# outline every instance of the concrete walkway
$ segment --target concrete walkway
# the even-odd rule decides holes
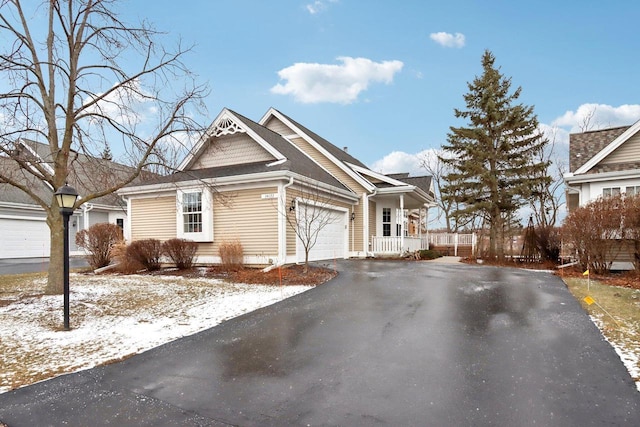
[[[619,358],[559,278],[548,273],[462,264],[356,260],[337,263],[340,273],[336,279],[307,292],[224,323],[212,329],[173,342],[118,363],[56,378],[0,395],[0,419],[12,427],[31,426],[321,426],[553,426],[640,425],[640,394]]]
[[[449,264],[454,264],[459,263],[462,259],[462,257],[452,256],[445,256],[430,260],[426,261],[430,263]]]

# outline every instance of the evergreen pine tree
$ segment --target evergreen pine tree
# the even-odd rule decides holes
[[[531,190],[539,183],[551,183],[551,178],[542,174],[548,164],[533,161],[548,142],[538,130],[538,121],[532,106],[516,104],[521,92],[521,87],[510,93],[511,79],[504,77],[494,65],[495,57],[488,49],[482,56],[483,74],[468,84],[468,93],[464,95],[466,110],[454,109],[455,117],[468,120],[467,127],[451,127],[443,148],[452,155],[439,158],[451,167],[452,172],[446,176],[441,197],[449,198],[463,207],[454,214],[460,216],[479,215],[489,227],[490,239],[489,256],[502,259],[504,255],[504,220],[512,215],[531,195]]]
[[[106,146],[102,153],[101,157],[105,160],[112,161],[113,159],[113,158],[109,145],[106,145]]]

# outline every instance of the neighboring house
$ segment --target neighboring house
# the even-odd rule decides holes
[[[0,259],[17,258],[50,257],[50,231],[46,221],[46,213],[30,196],[17,188],[5,183],[0,183],[0,233],[2,240],[0,247]],[[78,231],[89,228],[93,224],[107,222],[116,224],[124,228],[126,224],[126,206],[120,197],[114,194],[96,199],[84,204],[75,211],[69,222],[70,242],[70,254],[75,255],[85,254],[75,245],[75,235]],[[104,177],[108,182],[108,177],[127,167],[104,159],[91,158],[76,153],[68,183],[76,189],[81,197],[90,190],[88,175],[96,186],[96,177],[104,170]],[[52,172],[49,145],[21,138],[15,144],[15,153],[31,164],[39,164]],[[17,168],[15,161],[5,157],[0,157],[0,165],[5,173],[12,171],[12,176],[19,176],[22,181],[28,183],[30,188],[44,200],[51,200],[54,192],[51,187],[28,172],[22,171]]]
[[[249,265],[264,265],[303,262],[304,252],[287,216],[298,215],[307,207],[314,207],[332,217],[332,221],[322,228],[317,241],[310,252],[310,259],[314,260],[394,254],[428,247],[425,225],[429,207],[435,205],[431,177],[386,176],[371,170],[344,149],[340,149],[279,111],[271,108],[258,123],[228,109],[223,109],[200,141],[180,165],[178,172],[145,184],[128,186],[118,191],[126,200],[130,223],[124,234],[128,240],[186,238],[199,242],[198,263],[215,263],[220,261],[218,249],[222,243],[238,241],[243,245],[245,263]]]
[[[571,134],[569,154],[570,160],[570,171],[565,176],[567,206],[569,211],[602,197],[618,194],[624,194],[631,195],[640,194],[640,120],[630,126],[611,128]],[[625,264],[616,263],[615,269],[633,268],[628,259],[629,254],[624,253],[616,260]]]

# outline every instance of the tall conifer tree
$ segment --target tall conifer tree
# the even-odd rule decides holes
[[[502,259],[504,255],[504,237],[505,219],[515,212],[531,195],[531,189],[536,187],[536,183],[549,183],[552,179],[542,173],[549,164],[534,161],[548,142],[539,131],[537,118],[532,107],[516,103],[521,93],[521,87],[510,93],[511,79],[503,76],[495,65],[495,57],[488,49],[482,56],[483,74],[468,84],[468,93],[464,95],[466,110],[454,109],[455,117],[469,121],[466,127],[451,127],[443,149],[453,154],[439,159],[451,167],[452,172],[445,176],[442,196],[456,201],[463,208],[454,214],[462,216],[480,215],[490,228],[490,239],[489,256]]]

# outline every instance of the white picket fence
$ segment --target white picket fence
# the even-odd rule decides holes
[[[457,256],[458,252],[458,247],[463,246],[471,246],[472,254],[476,254],[477,241],[477,237],[475,233],[468,234],[452,233],[430,233],[428,236],[430,246],[445,246],[454,248],[454,256]]]
[[[372,236],[371,249],[374,254],[401,254],[407,252],[412,252],[423,249],[429,249],[429,242],[427,236],[417,237],[404,237],[402,240],[401,237],[390,237]]]

